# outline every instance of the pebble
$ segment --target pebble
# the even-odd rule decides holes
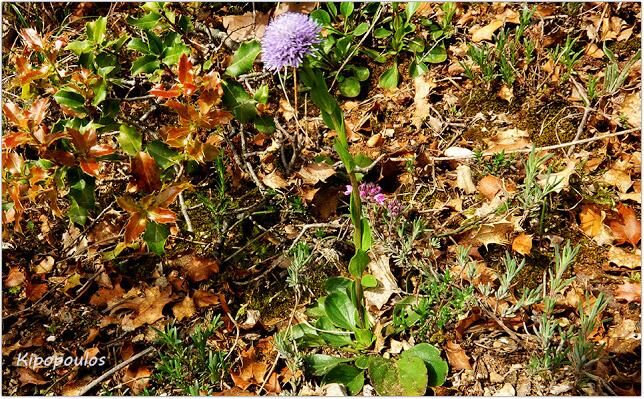
[[[502,388],[497,391],[493,396],[504,396],[502,397],[515,396],[516,392],[514,388],[510,383],[505,383]]]

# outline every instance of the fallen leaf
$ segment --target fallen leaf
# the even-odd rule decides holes
[[[240,15],[224,15],[222,18],[222,22],[224,27],[227,31],[233,41],[240,43],[250,38],[255,38],[260,39],[263,35],[269,20],[269,16],[262,12],[250,12]]]
[[[526,233],[522,233],[515,238],[512,245],[512,249],[517,252],[523,255],[529,255],[531,251],[532,247],[532,235],[524,234]]]
[[[399,290],[396,278],[392,273],[389,264],[389,256],[385,252],[383,247],[376,246],[371,249],[372,260],[368,266],[371,273],[378,281],[378,286],[364,290],[364,296],[368,307],[374,307],[379,310],[388,302],[390,297]]]
[[[32,370],[28,368],[21,367],[17,369],[18,376],[18,380],[21,386],[30,384],[37,385],[43,385],[49,383],[49,381],[45,379],[40,375]]]
[[[453,341],[448,341],[446,344],[445,349],[448,361],[452,369],[457,370],[471,370],[472,366],[470,365],[469,358],[459,344]]]
[[[514,97],[513,90],[513,88],[503,84],[497,93],[497,96],[503,100],[508,101],[506,102],[510,103]]]
[[[429,74],[424,74],[414,78],[414,86],[415,90],[414,101],[414,112],[411,119],[416,128],[419,129],[424,121],[430,114],[430,105],[427,97],[435,85],[428,77]]]
[[[144,366],[137,366],[129,365],[126,370],[122,380],[131,390],[134,395],[139,395],[146,388],[149,383],[150,377],[152,375],[152,371],[148,367]]]
[[[488,145],[487,153],[497,153],[505,150],[506,151],[521,149],[530,148],[531,144],[529,138],[529,132],[515,128],[513,128],[502,130],[497,132],[496,135],[491,138],[484,140]]]
[[[501,191],[503,187],[502,181],[498,177],[491,175],[487,175],[480,180],[477,186],[478,190],[483,196],[489,200],[493,199],[499,191]]]
[[[206,307],[220,304],[219,295],[207,291],[201,290],[195,290],[193,297],[194,302],[197,307]]]
[[[632,126],[637,128],[641,128],[641,92],[638,90],[626,96],[621,106],[620,113],[625,116],[628,123]]]
[[[580,213],[580,226],[582,231],[588,236],[593,237],[598,236],[601,232],[603,228],[603,221],[605,217],[605,213],[597,206],[593,204],[589,205],[582,205],[582,209]]]
[[[241,365],[237,373],[231,371],[231,376],[236,387],[245,390],[252,385],[261,385],[264,381],[264,375],[268,368],[267,364],[257,361],[257,357],[255,347],[251,347],[251,348],[243,352],[240,357],[241,359]]]
[[[17,267],[11,267],[9,270],[3,283],[5,288],[11,288],[19,286],[23,284],[26,278],[23,272]]]
[[[619,161],[614,163],[611,168],[606,171],[601,177],[601,181],[610,185],[618,188],[621,193],[626,193],[630,188],[634,184],[628,171],[630,165],[626,162]]]
[[[641,236],[641,223],[633,209],[620,203],[617,207],[621,220],[617,219],[610,221],[608,225],[614,234],[617,244],[621,244],[627,242],[636,247],[640,240]]]
[[[55,261],[53,257],[52,256],[48,256],[35,266],[33,268],[33,272],[37,274],[45,274],[50,272],[53,268]]]
[[[200,282],[208,279],[213,275],[219,272],[220,263],[217,259],[200,256],[193,253],[189,253],[168,261],[168,264],[172,267],[178,267],[183,271],[192,282]]]
[[[167,303],[172,302],[171,293],[171,287],[166,287],[162,292],[159,286],[155,286],[144,290],[144,296],[135,298],[117,306],[112,309],[111,314],[123,309],[132,309],[134,312],[125,316],[122,320],[121,324],[124,331],[132,331],[146,324],[152,324],[163,317],[163,309]]]
[[[623,283],[616,288],[614,292],[615,299],[622,299],[628,302],[641,302],[641,283]]]
[[[97,292],[90,298],[90,304],[96,306],[105,306],[117,301],[123,297],[125,293],[124,289],[120,285],[120,283],[116,283],[114,287],[110,289],[106,288],[99,288]]]
[[[48,287],[46,283],[41,283],[33,284],[27,281],[25,285],[25,296],[29,301],[34,302],[41,298],[48,290]]]
[[[476,187],[473,182],[471,168],[467,165],[459,165],[456,170],[457,174],[457,187],[463,190],[467,194],[472,194],[476,191]]]
[[[610,353],[624,354],[633,352],[637,347],[641,345],[641,333],[638,332],[639,328],[639,322],[631,319],[623,318],[620,323],[609,328],[607,336],[607,340],[606,351]]]
[[[281,175],[276,168],[274,171],[267,175],[262,178],[262,182],[267,186],[274,189],[280,189],[288,186],[288,183]]]
[[[632,253],[625,250],[619,247],[611,246],[608,252],[608,258],[609,262],[614,264],[620,267],[631,269],[637,269],[641,267],[641,252],[638,248]]]
[[[193,299],[189,296],[185,296],[181,303],[173,305],[172,310],[174,315],[176,319],[180,321],[186,318],[192,317],[195,313],[195,304]]]
[[[472,35],[472,41],[476,42],[485,41],[483,40],[490,41],[493,37],[494,33],[501,27],[505,24],[502,20],[495,19],[487,25],[470,32]]]
[[[302,167],[298,172],[298,176],[302,177],[304,183],[311,185],[314,185],[320,181],[325,182],[330,177],[335,174],[335,170],[332,166],[325,163],[313,163]]]

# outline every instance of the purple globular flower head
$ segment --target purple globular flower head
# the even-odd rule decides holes
[[[320,35],[321,27],[306,14],[289,12],[280,15],[271,22],[266,29],[262,41],[262,60],[266,69],[272,72],[278,71],[287,67],[298,67],[304,59],[304,57],[312,52],[312,47],[320,42]]]

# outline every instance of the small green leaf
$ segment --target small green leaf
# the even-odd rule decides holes
[[[335,347],[343,347],[351,345],[353,342],[351,336],[344,331],[337,328],[334,324],[329,317],[325,316],[324,317],[320,317],[316,323],[316,328],[317,328],[326,332],[318,331],[318,335],[328,344]]]
[[[415,357],[411,357],[407,358],[400,358],[397,362],[397,367],[399,371],[400,381],[403,391],[403,396],[422,396],[426,394],[428,378],[426,366],[422,359]]]
[[[323,354],[315,354],[304,357],[304,364],[308,372],[315,376],[323,376],[330,372],[334,368],[339,365],[343,363],[349,362],[353,359],[349,358],[341,358],[327,355]]]
[[[170,233],[169,229],[166,225],[157,223],[155,222],[149,221],[143,236],[143,238],[147,245],[149,250],[154,253],[158,255],[163,255],[164,251],[165,242]]]
[[[228,76],[236,77],[248,72],[253,69],[253,63],[261,51],[261,43],[257,40],[255,39],[242,43],[236,52],[234,53],[232,61],[225,72]]]
[[[352,2],[342,2],[340,5],[340,12],[345,18],[350,16],[353,12],[354,8],[354,3]]]
[[[399,81],[399,77],[398,66],[395,62],[392,67],[386,70],[381,76],[379,80],[379,86],[385,89],[393,89],[397,88]]]
[[[59,104],[63,106],[67,107],[78,113],[85,114],[87,111],[84,106],[85,101],[84,97],[80,94],[70,90],[66,89],[60,89],[54,96],[55,101]]]
[[[367,251],[371,248],[372,242],[372,236],[370,227],[369,222],[367,218],[362,218],[361,222],[362,230],[362,236],[361,249],[366,252]]]
[[[224,94],[222,99],[224,104],[234,115],[240,122],[245,123],[252,121],[256,117],[257,113],[255,102],[246,91],[243,86],[236,82],[227,80],[222,83]]]
[[[274,120],[269,116],[263,116],[255,119],[254,124],[255,128],[260,132],[268,134],[275,132],[276,128]]]
[[[171,66],[177,64],[179,60],[183,54],[190,55],[190,48],[183,43],[179,42],[174,44],[171,46],[165,48],[162,61],[167,65]]]
[[[119,135],[117,139],[122,150],[127,154],[131,156],[135,156],[141,151],[142,145],[142,135],[137,132],[135,128],[127,125],[121,125]]]
[[[418,59],[414,59],[410,64],[409,69],[409,73],[412,78],[417,78],[415,77],[421,76],[427,72],[428,72],[428,68],[427,65],[422,62],[419,62]]]
[[[368,254],[364,251],[358,250],[351,259],[349,263],[349,271],[353,277],[357,278],[361,278],[362,274],[369,263],[369,258]]]
[[[411,20],[412,17],[422,3],[423,2],[408,2],[405,9],[406,17],[407,21]]]
[[[101,79],[99,83],[93,87],[94,96],[92,100],[92,105],[96,107],[97,106],[107,98],[107,84],[105,80],[106,79]]]
[[[132,63],[131,70],[132,74],[135,75],[142,73],[151,73],[155,71],[160,68],[160,63],[155,55],[145,55],[138,58]]]
[[[367,67],[357,66],[353,66],[353,68],[352,69],[357,79],[362,82],[362,81],[366,81],[369,77],[370,76],[370,72],[368,68]]]
[[[364,288],[374,288],[378,286],[378,282],[374,275],[368,274],[364,274],[366,275],[362,276],[361,283]]]
[[[263,104],[267,104],[269,93],[269,89],[267,84],[264,84],[257,89],[253,97],[256,102]]]
[[[331,24],[331,18],[327,11],[321,9],[317,9],[310,13],[310,17],[321,25],[326,26]]]
[[[81,41],[74,41],[69,43],[65,48],[65,49],[73,52],[74,54],[79,55],[88,52],[92,49],[92,45],[88,40],[85,40]]]
[[[148,42],[148,44],[150,52],[155,55],[160,56],[163,54],[164,48],[163,44],[160,38],[152,31],[147,31],[145,32]]]
[[[379,396],[424,396],[427,386],[427,371],[424,362],[420,359],[414,356],[404,359],[400,359],[396,362],[390,359],[385,359],[378,356],[371,356],[368,371],[371,382]]]
[[[369,29],[369,24],[365,22],[363,22],[357,26],[352,33],[352,35],[357,36],[361,36],[365,34]]]
[[[105,17],[99,17],[98,19],[92,22],[86,23],[86,31],[88,40],[98,45],[102,44],[105,38],[107,18]]]
[[[356,396],[362,389],[364,385],[364,371],[350,365],[340,364],[335,367],[326,374],[322,381],[323,385],[331,383],[338,383],[345,386],[349,395]]]
[[[156,140],[147,144],[146,149],[148,153],[163,170],[164,170],[178,162],[180,158],[180,154],[172,149],[164,143],[160,141]]]
[[[429,52],[423,59],[424,62],[435,63],[441,63],[447,60],[447,52],[445,47],[443,43],[432,48]]]
[[[379,39],[389,37],[392,33],[391,31],[384,28],[378,28],[374,30],[373,35],[375,38]]]
[[[152,12],[147,14],[142,17],[137,19],[129,17],[127,19],[128,24],[132,25],[144,30],[152,29],[156,27],[162,17],[160,13]]]
[[[340,90],[341,94],[346,97],[351,98],[355,97],[359,95],[361,89],[359,80],[353,77],[348,77],[342,81],[339,85]]]
[[[326,292],[330,294],[336,292],[347,293],[347,291],[351,286],[352,280],[348,278],[340,276],[335,276],[327,279],[324,285]]]
[[[412,356],[417,357],[424,361],[427,368],[428,376],[428,386],[439,386],[444,383],[448,370],[448,365],[446,361],[441,358],[440,351],[432,345],[427,343],[420,343],[409,349],[404,351],[401,355],[401,359]]]
[[[338,327],[348,330],[354,330],[357,326],[358,314],[357,310],[348,295],[340,292],[334,292],[327,296],[324,303],[328,318]]]

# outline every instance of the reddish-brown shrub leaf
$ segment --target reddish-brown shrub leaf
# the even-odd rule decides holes
[[[125,233],[125,242],[128,243],[132,242],[137,239],[145,230],[148,222],[146,217],[142,214],[138,213],[131,214],[131,216],[126,226]]]
[[[141,190],[148,192],[152,192],[161,188],[160,171],[154,159],[146,152],[140,152],[137,156],[132,159],[132,165],[131,163],[132,172],[135,177],[135,185]]]

